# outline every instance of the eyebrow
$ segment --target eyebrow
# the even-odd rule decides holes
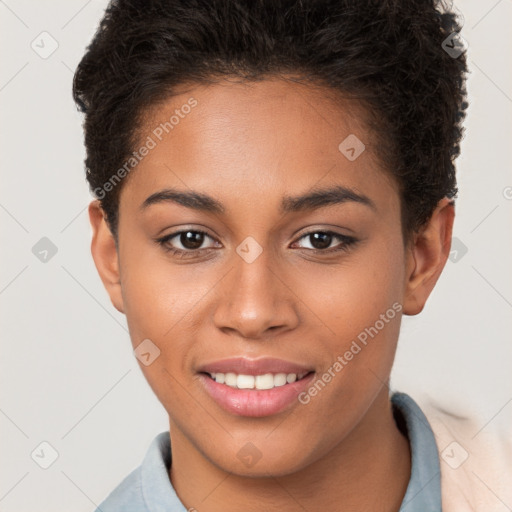
[[[355,202],[367,206],[376,211],[377,209],[375,204],[370,198],[363,194],[357,193],[352,189],[341,186],[334,186],[320,189],[314,189],[302,195],[296,196],[287,196],[283,197],[280,210],[282,214],[297,212],[308,210],[315,210],[327,206],[351,202]],[[152,194],[141,204],[140,210],[146,210],[150,205],[168,202],[176,203],[185,207],[215,214],[225,214],[225,208],[223,204],[209,195],[194,191],[184,191],[167,188]]]

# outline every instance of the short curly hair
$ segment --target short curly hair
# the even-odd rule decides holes
[[[463,121],[467,107],[465,83],[467,71],[465,52],[447,52],[446,45],[462,28],[457,16],[450,8],[433,0],[111,0],[93,38],[76,70],[73,83],[73,98],[84,115],[87,177],[91,190],[100,200],[111,231],[117,242],[119,196],[121,185],[108,188],[104,186],[127,160],[135,149],[142,118],[147,109],[172,96],[179,85],[185,83],[210,83],[217,77],[237,77],[248,81],[293,74],[305,82],[325,86],[341,97],[357,100],[368,115],[368,124],[379,140],[380,156],[386,170],[397,180],[400,192],[403,234],[411,234],[427,222],[442,197],[455,198],[457,193],[454,160],[459,155]]]

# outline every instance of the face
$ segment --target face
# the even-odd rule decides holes
[[[227,83],[193,87],[160,105],[146,119],[140,143],[152,146],[123,185],[119,209],[118,281],[107,285],[114,305],[126,315],[133,347],[150,354],[140,368],[170,417],[171,438],[223,470],[242,475],[290,474],[324,457],[356,430],[384,387],[392,366],[405,301],[410,301],[411,270],[419,263],[404,247],[400,219],[400,201],[396,182],[379,166],[375,137],[366,129],[355,107],[334,102],[319,90],[279,80],[267,80],[253,84]]]

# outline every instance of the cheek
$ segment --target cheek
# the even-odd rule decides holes
[[[121,254],[120,260],[121,270],[121,279],[125,312],[132,336],[135,344],[136,338],[153,338],[157,341],[163,342],[172,337],[174,332],[187,326],[191,312],[211,286],[204,271],[198,271],[196,266],[192,271],[192,266],[173,264],[164,252],[149,246],[148,243],[135,244],[138,248]]]
[[[360,395],[370,397],[387,380],[393,361],[399,335],[403,296],[404,258],[401,239],[397,238],[396,243],[390,243],[389,238],[360,253],[362,258],[351,260],[349,265],[331,274],[321,292],[315,287],[308,298],[313,304],[329,334],[322,337],[323,346],[319,348],[324,354],[325,366],[322,371],[329,373],[325,377],[338,392],[322,394],[319,404],[325,400],[327,408],[335,407],[336,401],[340,399],[350,402]]]
[[[194,312],[208,288],[208,284],[192,272],[184,270],[186,266],[172,265],[165,256],[156,255],[154,251],[147,249],[133,252],[121,258],[123,301],[132,345],[136,352],[149,345],[157,356],[147,365],[141,359],[139,365],[148,383],[160,401],[168,411],[177,410],[186,405],[182,391],[185,373],[189,371],[189,362],[190,340],[197,328],[194,322]]]
[[[388,239],[373,242],[340,265],[315,271],[315,276],[309,279],[307,285],[300,288],[300,295],[307,304],[311,304],[321,320],[337,334],[346,337],[355,336],[365,327],[372,324],[396,302],[401,303],[403,298],[404,256],[400,238],[393,242]]]

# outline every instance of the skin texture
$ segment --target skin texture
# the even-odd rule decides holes
[[[162,351],[159,358],[141,370],[169,415],[172,450],[171,480],[184,506],[202,511],[275,510],[359,510],[398,511],[410,477],[410,446],[393,421],[388,384],[403,314],[419,314],[444,267],[449,251],[455,209],[448,199],[442,199],[427,225],[405,245],[400,225],[400,201],[396,183],[378,164],[376,138],[364,127],[355,105],[335,103],[317,89],[275,78],[251,84],[224,82],[208,86],[195,86],[163,103],[147,116],[141,140],[192,96],[199,102],[132,171],[121,192],[118,248],[108,228],[98,201],[91,202],[89,212],[93,232],[92,253],[99,273],[114,306],[126,315],[133,347],[148,337]],[[241,355],[253,359],[270,356],[310,366],[321,376],[366,328],[373,325],[396,302],[404,308],[305,406],[297,401],[279,414],[258,418],[239,417],[222,410],[202,388],[197,370],[204,363]],[[299,195],[327,185],[343,185],[372,199],[375,209],[353,201],[283,215],[278,208],[283,197]],[[155,204],[141,211],[140,206],[149,195],[169,187],[211,195],[226,207],[222,215],[198,211],[170,202]],[[206,230],[202,254],[182,259],[165,251],[154,239],[181,229]],[[314,242],[306,234],[329,230],[358,239],[344,251],[314,254]],[[337,147],[351,133],[365,143],[366,149],[355,161],[349,161]],[[250,235],[264,250],[256,260],[248,264],[235,250]],[[247,468],[236,454],[250,441],[262,456],[256,464]],[[185,251],[178,235],[167,244]],[[334,237],[329,248],[344,243]]]

